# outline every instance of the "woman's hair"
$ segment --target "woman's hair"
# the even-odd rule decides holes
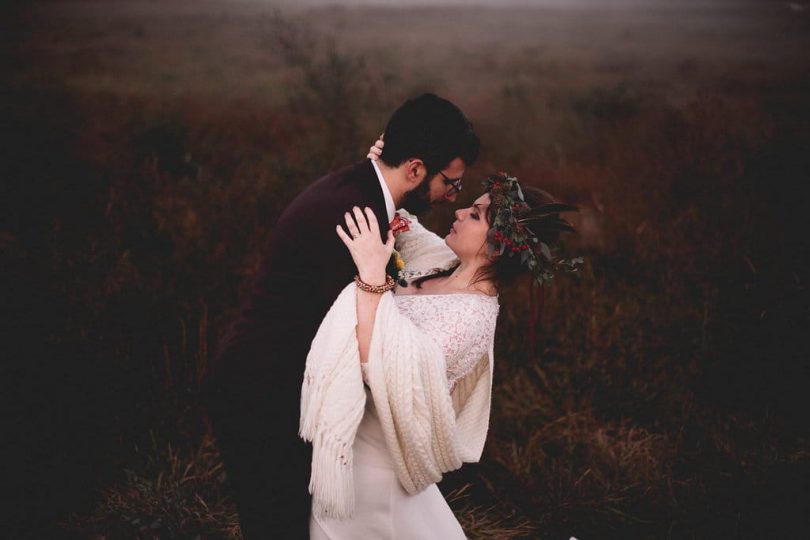
[[[528,268],[521,263],[521,258],[516,256],[508,256],[504,255],[496,257],[477,271],[473,284],[485,280],[492,280],[497,290],[509,284],[521,275],[528,272]],[[547,192],[538,188],[530,186],[521,186],[525,201],[532,210],[541,205],[558,201]],[[535,222],[524,225],[535,234],[540,241],[550,246],[559,239],[560,231],[543,227],[541,223]],[[418,289],[426,281],[440,277],[449,276],[459,265],[455,265],[449,269],[418,278],[413,283]],[[492,202],[487,208],[486,215],[487,223],[492,225],[495,215],[495,206]]]

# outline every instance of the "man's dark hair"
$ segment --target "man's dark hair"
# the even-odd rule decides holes
[[[424,162],[429,179],[448,166],[452,160],[458,157],[468,166],[472,165],[478,157],[480,142],[469,121],[458,107],[450,102],[433,94],[427,93],[407,101],[394,112],[387,125],[384,134],[384,146],[380,159],[388,166],[397,167],[410,158],[419,158]]]

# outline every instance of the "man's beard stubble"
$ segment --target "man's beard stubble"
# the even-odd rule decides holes
[[[420,216],[430,210],[432,206],[430,199],[430,183],[427,176],[424,181],[416,188],[406,193],[403,200],[401,207],[413,215]]]

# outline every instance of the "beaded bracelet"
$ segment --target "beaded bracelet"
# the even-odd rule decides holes
[[[393,289],[395,285],[395,282],[392,276],[386,274],[385,285],[371,285],[364,282],[360,279],[359,275],[355,276],[354,280],[358,288],[366,292],[372,293],[381,294]]]

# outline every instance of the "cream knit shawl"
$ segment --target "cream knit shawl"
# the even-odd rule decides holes
[[[376,313],[368,360],[368,382],[398,479],[408,493],[414,494],[441,480],[443,473],[460,468],[462,462],[478,462],[482,453],[489,423],[493,362],[493,344],[471,372],[456,382],[452,395],[447,392],[446,360],[437,345],[425,337],[410,320],[398,311],[392,292],[383,294]],[[320,517],[344,519],[352,516],[355,503],[352,445],[364,412],[366,396],[363,384],[356,333],[356,286],[351,282],[338,296],[320,326],[308,354],[302,387],[299,435],[314,444],[309,492],[313,495],[313,511]],[[440,239],[422,227],[413,219],[411,230],[398,238],[398,247],[410,269],[417,270],[441,267],[453,262],[452,254]]]

